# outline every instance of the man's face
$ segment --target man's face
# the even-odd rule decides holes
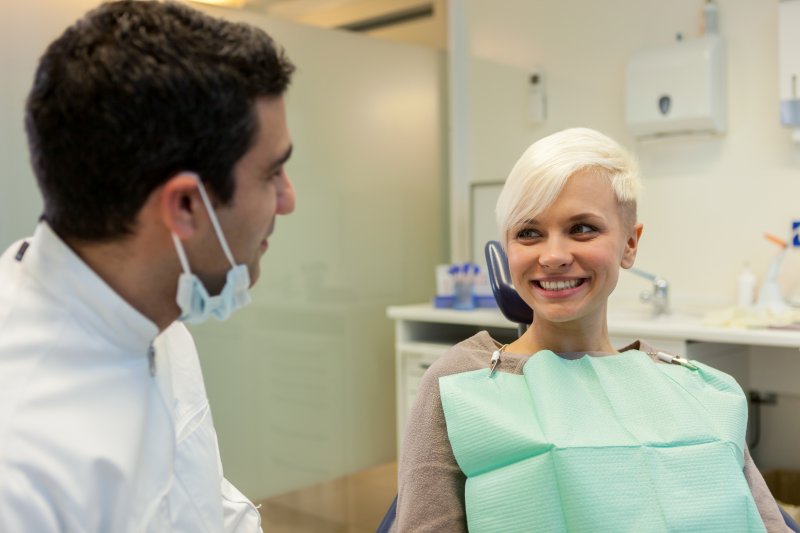
[[[247,265],[252,285],[260,275],[260,258],[267,249],[269,237],[274,230],[277,215],[291,214],[295,205],[295,191],[284,167],[291,153],[292,146],[287,126],[284,99],[280,97],[264,97],[256,101],[255,110],[259,121],[254,144],[234,166],[235,190],[233,198],[227,205],[217,208],[216,213],[236,263]],[[225,266],[221,276],[213,276],[218,279],[203,280],[212,295],[221,289],[229,266],[222,257]]]

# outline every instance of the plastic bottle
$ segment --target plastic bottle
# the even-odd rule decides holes
[[[748,308],[753,305],[755,292],[756,280],[755,276],[747,263],[745,263],[744,267],[738,278],[738,306],[744,308]]]

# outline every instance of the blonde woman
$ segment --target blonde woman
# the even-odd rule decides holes
[[[698,362],[688,361],[638,341],[618,351],[610,343],[607,326],[607,299],[616,286],[620,269],[633,266],[643,228],[635,213],[640,178],[633,158],[613,140],[591,129],[575,128],[549,135],[530,146],[513,168],[497,203],[497,217],[513,283],[522,298],[534,311],[534,322],[521,337],[504,347],[484,331],[453,347],[426,372],[409,420],[400,457],[396,532],[624,531],[787,531],[777,506],[748,453],[745,441],[748,402],[733,378]]]

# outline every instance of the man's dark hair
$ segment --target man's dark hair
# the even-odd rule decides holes
[[[259,126],[254,104],[257,98],[283,95],[295,67],[265,32],[249,25],[216,19],[180,3],[126,0],[101,5],[65,31],[46,51],[41,59],[27,103],[25,120],[33,168],[44,199],[44,218],[60,236],[88,240],[110,239],[132,233],[136,216],[152,191],[181,170],[197,172],[221,202],[229,203],[234,191],[233,166],[251,147]]]

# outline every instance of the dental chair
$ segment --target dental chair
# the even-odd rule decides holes
[[[502,313],[507,319],[517,324],[519,334],[521,335],[533,321],[533,311],[518,294],[512,284],[507,257],[499,241],[489,241],[484,248],[488,274],[493,294]],[[375,533],[388,533],[396,517],[397,496],[396,495],[386,514],[377,529]],[[800,533],[800,527],[779,505],[779,509],[788,528],[796,533]]]

